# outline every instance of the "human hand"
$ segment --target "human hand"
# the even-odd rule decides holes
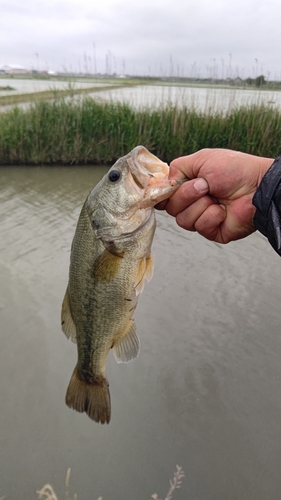
[[[175,217],[178,225],[183,228],[192,231],[196,231],[208,239],[221,243],[225,243],[245,237],[255,231],[253,219],[256,210],[252,203],[252,198],[260,183],[263,176],[273,162],[273,159],[255,156],[240,152],[223,149],[203,149],[191,155],[178,158],[172,161],[170,167],[170,179],[178,179],[186,177],[192,180],[186,182],[167,200],[158,205],[157,208],[164,209],[171,215]]]

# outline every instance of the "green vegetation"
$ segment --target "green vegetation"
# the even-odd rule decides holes
[[[36,101],[25,110],[16,107],[0,115],[0,164],[110,164],[137,145],[141,144],[167,163],[177,156],[192,153],[199,149],[208,147],[229,148],[263,156],[275,157],[281,152],[281,112],[274,107],[261,105],[232,109],[227,113],[201,112],[191,108],[169,106],[158,109],[134,109],[127,104],[113,103],[98,103],[88,97],[78,100],[74,97],[67,99],[56,99],[52,102]]]
[[[6,86],[0,86],[0,92],[3,91],[11,91],[15,90],[14,88],[8,85]]]
[[[261,75],[255,78],[256,79],[248,78],[246,80],[246,84],[249,86],[254,86],[260,88],[260,87],[264,87],[267,83],[265,79],[264,75]]]

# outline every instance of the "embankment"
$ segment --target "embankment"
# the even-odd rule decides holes
[[[274,157],[281,153],[281,112],[276,108],[262,105],[233,109],[226,113],[205,113],[184,107],[178,108],[173,106],[156,109],[134,109],[126,104],[114,103],[98,103],[87,97],[79,101],[72,99],[56,99],[52,102],[36,101],[26,110],[16,107],[0,115],[0,165],[17,164],[32,164],[36,165],[59,164],[110,164],[140,143],[160,158],[168,162],[178,156],[191,153],[202,148],[229,148],[263,156]]]

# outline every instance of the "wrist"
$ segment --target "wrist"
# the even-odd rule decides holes
[[[275,161],[273,158],[259,158],[259,172],[258,177],[257,186],[259,186],[263,178],[269,169],[275,162],[279,157],[277,157]]]
[[[252,202],[256,209],[253,221],[255,226],[263,235],[267,237],[270,243],[276,251],[281,255],[281,155],[274,160],[274,161],[270,167],[266,170],[264,175],[253,198]]]

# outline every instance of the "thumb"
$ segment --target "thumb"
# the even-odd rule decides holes
[[[172,196],[168,201],[165,207],[166,210],[170,215],[175,216],[179,213],[191,206],[193,203],[207,194],[209,189],[209,186],[207,182],[204,178],[197,178],[186,182],[180,186],[180,187]]]

